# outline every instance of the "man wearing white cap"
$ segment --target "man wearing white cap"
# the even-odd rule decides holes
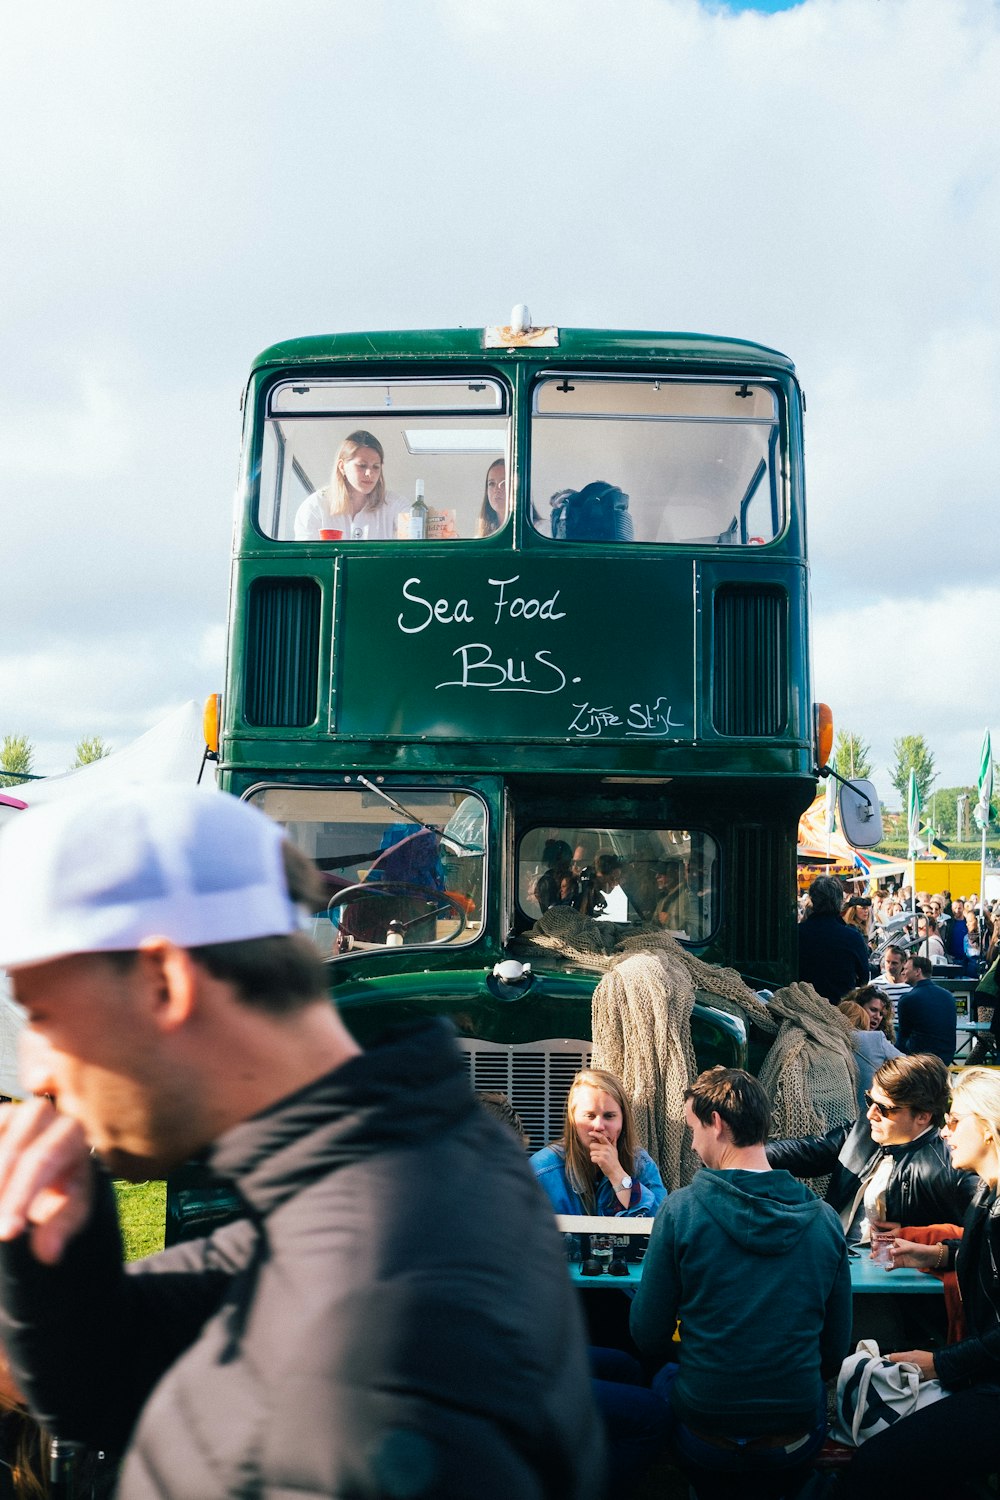
[[[294,897],[306,894],[302,863],[277,825],[243,802],[192,788],[136,788],[102,800],[60,802],[23,813],[0,838],[0,959],[27,1014],[22,1078],[30,1103],[8,1106],[0,1130],[0,1331],[35,1414],[60,1438],[122,1452],[121,1497],[311,1496],[490,1497],[598,1496],[602,1480],[601,1450],[576,1312],[558,1241],[521,1152],[476,1103],[445,1025],[423,1022],[362,1053],[328,1001],[322,960],[300,928]],[[113,1173],[136,1180],[165,1174],[196,1153],[243,1199],[245,1216],[210,1236],[123,1268],[112,1192],[90,1151]]]

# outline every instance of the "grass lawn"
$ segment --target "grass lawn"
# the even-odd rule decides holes
[[[164,1239],[166,1184],[162,1181],[151,1181],[134,1184],[117,1179],[114,1184],[117,1197],[126,1258],[131,1261],[163,1249]]]

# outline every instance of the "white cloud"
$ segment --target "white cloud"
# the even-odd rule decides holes
[[[130,448],[131,410],[126,392],[116,386],[116,372],[82,364],[76,369],[59,372],[60,357],[40,375],[46,386],[41,392],[34,381],[23,381],[11,391],[0,413],[0,475],[11,487],[40,480],[63,481],[75,485],[91,479],[106,479],[121,471]]]
[[[972,590],[997,619],[990,527],[996,500],[995,412],[1000,408],[1000,105],[1000,9],[990,0],[811,0],[772,17],[680,0],[369,0],[302,0],[278,10],[265,0],[179,0],[157,11],[129,0],[38,0],[7,13],[0,69],[0,185],[4,206],[0,419],[0,727],[23,727],[60,757],[82,733],[122,734],[146,712],[220,686],[210,662],[224,627],[240,386],[253,354],[277,338],[339,329],[476,325],[502,318],[522,298],[539,320],[580,326],[691,329],[760,339],[792,354],[808,388],[807,463],[819,689],[850,728],[877,711],[886,741],[922,726],[956,781],[993,707],[953,660],[951,619],[973,630]],[[830,649],[859,617],[882,629],[870,662]],[[934,665],[896,662],[914,647],[905,629],[945,631]]]
[[[905,574],[915,572],[919,584],[998,578],[1000,558],[985,542],[983,526],[997,499],[995,413],[1000,407],[1000,327],[968,326],[929,331],[928,337],[870,365],[845,359],[826,370],[811,392],[807,447],[812,546],[817,571],[826,574],[826,590],[849,591],[859,600],[875,591],[905,587]],[[921,554],[930,558],[931,569],[921,569]]]
[[[818,619],[814,635],[814,688],[818,698],[832,705],[835,727],[857,733],[872,746],[873,774],[881,796],[894,805],[899,801],[890,779],[894,764],[893,741],[907,734],[923,734],[935,756],[938,787],[974,784],[978,775],[983,730],[991,714],[996,715],[996,699],[989,694],[996,629],[1000,618],[1000,588],[957,587],[935,592],[930,577],[923,587],[918,577],[904,594],[848,609],[828,612]],[[993,721],[995,742],[1000,750],[1000,723]],[[928,554],[926,567],[930,575],[934,558]]]
[[[69,768],[76,744],[84,735],[99,735],[115,748],[123,747],[165,717],[182,702],[193,697],[198,702],[222,686],[223,657],[210,658],[207,633],[203,640],[180,629],[171,640],[166,634],[146,635],[140,630],[130,630],[119,638],[105,637],[80,652],[68,639],[50,648],[0,654],[0,701],[5,708],[0,733],[26,733],[35,746],[35,770],[49,775]]]

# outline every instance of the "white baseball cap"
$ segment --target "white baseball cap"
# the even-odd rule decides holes
[[[0,967],[14,969],[73,954],[133,950],[148,938],[163,937],[184,948],[291,933],[298,929],[298,913],[290,896],[282,859],[283,829],[257,809],[227,794],[183,784],[134,786],[97,797],[70,797],[16,814],[0,835]]]

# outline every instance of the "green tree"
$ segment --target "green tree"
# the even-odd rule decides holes
[[[872,767],[870,758],[871,750],[870,744],[853,731],[837,730],[833,760],[833,767],[842,777],[850,779],[867,779],[871,776]]]
[[[927,800],[929,789],[935,773],[934,758],[923,735],[906,735],[894,741],[893,748],[895,763],[891,779],[893,784],[900,796],[904,812],[907,806],[910,771],[914,772],[924,817],[928,816]]]
[[[954,787],[938,788],[931,794],[931,807],[923,809],[929,816],[932,809],[935,826],[940,834],[947,838],[956,837],[958,832],[957,822],[958,800],[964,794],[968,799],[964,815],[964,831],[966,839],[975,839],[977,835],[972,816],[979,794],[975,787],[963,786]]]
[[[101,736],[83,737],[76,746],[76,758],[70,769],[76,769],[106,757],[110,754],[112,747],[104,741]]]
[[[7,734],[0,742],[0,772],[8,772],[7,776],[0,774],[0,786],[12,787],[21,784],[22,777],[31,774],[34,756],[34,747],[25,735]]]

